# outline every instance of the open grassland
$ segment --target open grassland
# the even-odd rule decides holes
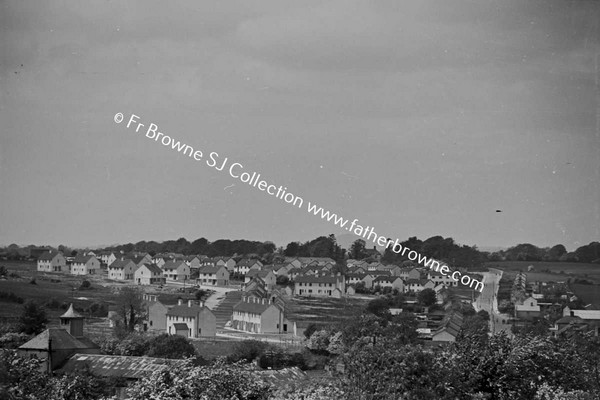
[[[600,264],[582,263],[556,262],[539,262],[517,261],[503,261],[501,262],[492,262],[486,263],[486,267],[496,268],[504,271],[506,275],[511,276],[514,280],[514,276],[519,271],[527,273],[527,277],[528,281],[556,282],[566,282],[570,279],[585,279],[595,283],[600,283]],[[534,267],[532,271],[528,272],[528,268],[530,265]]]
[[[303,297],[299,298],[292,298],[286,301],[286,313],[289,319],[295,321],[301,326],[305,326],[311,323],[314,323],[326,325],[354,318],[361,314],[370,299],[361,298],[357,299],[352,297],[344,299],[321,298],[315,297]]]

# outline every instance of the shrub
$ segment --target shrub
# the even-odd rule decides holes
[[[29,283],[30,284],[37,285],[36,280],[35,278],[32,278]]]
[[[243,340],[245,341],[238,342],[234,345],[232,354],[226,359],[231,362],[236,362],[240,361],[251,362],[261,355],[267,351],[270,346],[267,343],[255,340]]]
[[[87,280],[83,280],[81,284],[80,289],[89,289],[91,287],[91,283]]]

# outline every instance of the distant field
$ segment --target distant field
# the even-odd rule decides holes
[[[578,297],[582,299],[585,303],[589,304],[593,304],[600,307],[600,285],[592,285],[572,284],[568,285]]]
[[[600,283],[600,264],[559,262],[538,262],[516,261],[504,261],[502,262],[492,262],[486,263],[486,267],[496,268],[508,272],[513,272],[512,277],[518,271],[526,272],[528,277],[528,281],[557,282],[565,282],[570,278],[586,279],[596,283]],[[531,273],[527,271],[529,265],[533,265],[534,269]],[[541,272],[549,269],[550,272]]]

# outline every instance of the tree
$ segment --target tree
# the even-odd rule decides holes
[[[160,369],[134,383],[127,391],[127,399],[132,400],[145,400],[149,399],[158,400],[206,399],[217,400],[267,400],[271,391],[270,385],[255,377],[251,372],[238,365],[226,365],[222,359],[210,366],[193,367],[190,361],[175,368]]]
[[[292,242],[288,243],[285,250],[284,251],[284,255],[288,257],[294,257],[298,256],[300,244],[297,242]]]
[[[27,334],[38,334],[44,330],[48,321],[45,309],[37,303],[28,299],[24,304],[22,313],[20,317],[21,331]]]
[[[235,362],[241,361],[250,362],[254,361],[254,360],[266,351],[270,347],[267,343],[256,340],[245,340],[240,342],[236,342],[233,347],[233,352],[228,358],[230,361]]]
[[[389,303],[388,300],[382,297],[370,300],[366,307],[366,311],[375,315],[379,317],[386,318],[390,317]]]
[[[364,258],[367,257],[366,248],[366,243],[365,241],[361,239],[356,239],[352,244],[349,251],[350,255],[351,258],[359,260]]]
[[[124,334],[134,331],[136,326],[144,321],[147,313],[143,299],[143,291],[136,288],[128,287],[122,287],[116,298],[117,313],[116,318],[116,334],[122,335],[121,331],[125,331]]]
[[[421,304],[426,307],[429,307],[435,304],[437,300],[435,291],[432,289],[425,289],[418,293],[417,298],[420,304]]]
[[[550,261],[557,261],[561,258],[560,257],[567,253],[565,246],[561,244],[558,244],[549,249],[546,255],[547,260]]]
[[[165,333],[154,338],[149,341],[147,355],[151,357],[167,358],[172,359],[180,359],[188,357],[192,357],[196,355],[195,347],[185,337],[178,335],[169,335]]]

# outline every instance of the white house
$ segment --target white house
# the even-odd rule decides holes
[[[223,265],[217,265],[213,266],[204,266],[199,268],[199,274],[196,282],[201,285],[220,286],[225,286],[229,284],[229,272],[227,268]]]
[[[339,298],[346,292],[345,283],[345,278],[340,274],[335,275],[328,275],[316,276],[308,275],[298,276],[295,280],[294,295],[313,297],[330,297]]]
[[[179,281],[183,282],[190,279],[190,268],[185,262],[181,261],[176,261],[170,260],[165,263],[162,268],[164,275],[167,280]]]
[[[134,273],[134,282],[140,285],[152,285],[156,284],[159,285],[165,283],[165,278],[162,270],[155,264],[144,264],[137,268]]]
[[[169,309],[166,314],[166,333],[173,335],[179,335],[190,338],[209,337],[216,337],[216,318],[212,311],[202,304],[198,305],[189,299],[187,305],[183,303],[180,299],[179,304]]]
[[[79,256],[76,256],[71,265],[71,274],[76,275],[94,275],[100,268],[100,262],[95,256],[91,255],[83,255]]]
[[[136,264],[132,261],[128,259],[124,260],[117,260],[113,262],[109,265],[107,270],[109,279],[120,280],[133,280],[134,277],[134,273],[137,268]]]
[[[44,272],[60,272],[66,269],[66,260],[62,253],[57,251],[51,250],[53,251],[47,251],[40,255],[37,262],[37,271]]]
[[[232,320],[232,328],[239,330],[256,333],[286,333],[291,327],[285,318],[282,308],[272,302],[265,299],[260,299],[253,297],[243,299],[233,307]]]

